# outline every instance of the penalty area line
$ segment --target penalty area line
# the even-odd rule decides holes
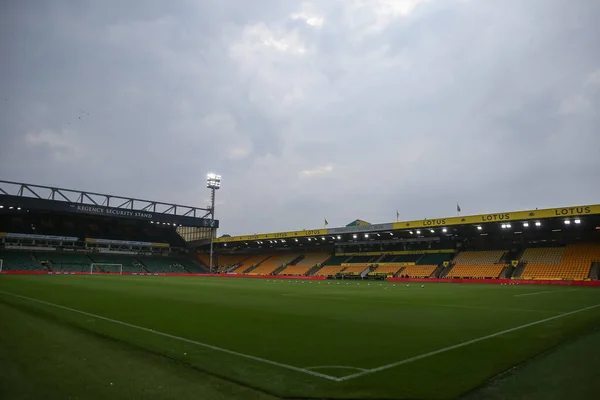
[[[131,328],[191,344],[201,347],[255,361],[302,373],[321,378],[333,381],[340,381],[340,378],[324,374],[307,369],[281,363],[263,358],[242,353],[212,345],[185,338],[128,323],[110,318],[60,305],[45,301],[0,290],[0,293],[53,307],[88,316]]]
[[[595,305],[572,311],[529,323],[481,337],[454,345],[443,348],[416,356],[406,359],[361,372],[345,376],[337,380],[340,381],[344,381],[360,377],[366,375],[396,367],[405,364],[449,351],[492,338],[532,326],[540,324],[560,318],[592,309],[600,307],[600,303]]]

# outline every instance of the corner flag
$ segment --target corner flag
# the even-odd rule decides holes
[[[458,202],[457,205],[457,212],[460,213],[461,211],[461,209]]]
[[[325,217],[324,223],[326,227],[328,224],[328,222],[326,218]]]

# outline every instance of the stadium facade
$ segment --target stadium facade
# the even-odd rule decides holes
[[[359,219],[343,227],[233,236],[214,237],[220,222],[211,218],[211,209],[75,190],[6,181],[0,181],[0,264],[3,272],[67,273],[203,274],[214,272],[221,276],[250,277],[299,277],[306,279],[462,279],[502,281],[511,280],[546,282],[590,282],[598,280],[600,267],[600,204],[496,213],[371,224]],[[215,271],[209,271],[211,241],[215,248]]]

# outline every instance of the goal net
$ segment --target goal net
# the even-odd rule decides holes
[[[90,268],[90,274],[99,273],[117,273],[122,274],[123,272],[123,265],[121,264],[105,263],[91,263]]]

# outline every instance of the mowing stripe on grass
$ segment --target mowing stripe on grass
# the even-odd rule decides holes
[[[481,306],[465,305],[441,303],[427,303],[407,301],[379,300],[375,300],[365,299],[364,302],[388,304],[402,304],[418,306],[435,307],[460,308],[480,310],[503,311],[530,312],[559,314],[558,311],[515,308],[504,308]],[[310,294],[282,294],[282,296],[295,297],[310,299],[315,298],[315,299],[338,300],[353,300],[346,297],[334,297],[335,293],[331,296],[316,295]]]
[[[578,289],[569,289],[567,290],[558,290],[546,291],[530,293],[520,294],[514,295],[514,297],[520,297],[534,295],[549,293],[563,292],[578,291]]]
[[[63,306],[49,302],[16,294],[0,290],[0,293],[42,304],[92,317],[136,329],[172,339],[177,340],[213,350],[252,360],[263,363],[298,372],[333,381],[339,381],[339,378],[302,368],[277,362],[259,357],[246,354],[196,341],[143,327],[91,313]]]
[[[413,357],[364,371],[359,373],[348,375],[337,380],[339,381],[344,381],[360,377],[369,374],[385,370],[405,364],[432,356],[475,343],[532,326],[540,324],[570,315],[600,307],[600,303],[592,306],[587,307],[573,311],[564,313],[558,315],[533,322],[481,337],[458,344],[433,351]]]

